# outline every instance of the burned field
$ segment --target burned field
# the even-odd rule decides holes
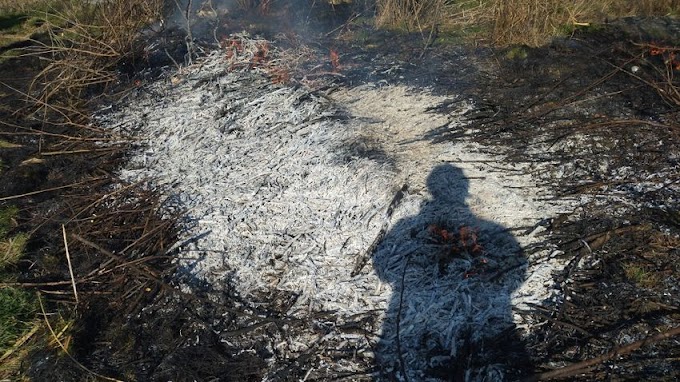
[[[677,335],[678,304],[677,277],[677,181],[678,156],[675,150],[679,120],[676,81],[677,70],[672,39],[664,43],[645,36],[644,30],[666,25],[664,20],[639,21],[611,27],[602,32],[580,35],[573,39],[554,42],[551,47],[524,51],[520,57],[505,61],[491,87],[480,93],[482,107],[469,115],[476,130],[451,129],[435,133],[435,141],[466,137],[503,150],[505,158],[499,172],[513,162],[528,163],[533,174],[553,190],[556,198],[569,198],[579,202],[573,211],[547,221],[548,239],[559,249],[551,256],[564,256],[570,263],[554,276],[562,291],[559,301],[551,307],[535,306],[534,312],[524,312],[543,324],[527,340],[527,348],[541,366],[576,365],[543,374],[538,378],[653,380],[671,380],[677,378],[677,340],[667,338]]]
[[[72,359],[37,352],[31,373],[39,380],[81,379],[90,374],[125,380],[537,380],[555,378],[574,380],[675,380],[678,367],[678,282],[677,149],[680,109],[674,41],[645,37],[645,20],[575,35],[544,48],[495,50],[453,47],[425,41],[421,37],[372,31],[375,35],[357,40],[364,26],[339,28],[312,43],[288,33],[260,36],[222,31],[215,44],[185,67],[141,72],[120,100],[102,104],[93,118],[96,134],[74,137],[67,128],[51,127],[47,151],[41,147],[37,186],[2,191],[25,201],[23,218],[41,230],[31,252],[53,254],[53,262],[27,264],[19,283],[52,297],[48,309],[71,303],[77,283],[82,326],[73,332]],[[15,150],[15,162],[32,157],[39,126]],[[71,273],[63,264],[65,241],[76,266]],[[655,20],[671,33],[675,24]],[[52,201],[56,191],[64,202]]]

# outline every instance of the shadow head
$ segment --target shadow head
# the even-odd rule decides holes
[[[435,201],[445,203],[464,203],[469,195],[469,184],[468,180],[461,169],[449,164],[442,164],[433,169],[427,179],[427,186],[430,193]]]

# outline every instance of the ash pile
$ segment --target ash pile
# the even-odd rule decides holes
[[[216,346],[261,360],[262,369],[250,375],[250,380],[444,380],[454,375],[465,380],[505,380],[529,361],[520,340],[535,327],[533,321],[512,311],[559,298],[552,276],[568,262],[552,255],[556,247],[546,240],[544,221],[572,209],[571,203],[553,199],[550,190],[539,187],[522,163],[509,170],[494,148],[463,139],[433,144],[426,137],[443,126],[467,129],[464,115],[475,107],[471,101],[459,95],[441,96],[426,88],[412,88],[387,81],[349,86],[316,76],[314,81],[283,81],[278,61],[285,53],[263,40],[240,34],[229,39],[226,45],[178,71],[174,70],[136,89],[121,103],[97,116],[100,124],[139,141],[120,177],[163,192],[166,211],[182,211],[180,241],[172,251],[178,269],[172,283],[185,294],[201,295],[215,307],[195,325],[218,335]],[[177,332],[183,349],[199,348],[201,338]],[[336,63],[327,76],[337,78]]]

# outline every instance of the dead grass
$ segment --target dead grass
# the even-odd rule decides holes
[[[442,22],[447,1],[443,0],[377,0],[377,10],[376,25],[383,27],[403,28],[409,31],[418,30],[422,30],[427,27]]]
[[[559,0],[492,0],[489,5],[493,20],[492,39],[498,45],[523,44],[531,46],[538,46],[547,42],[551,37],[576,26],[596,22],[602,22],[608,18],[612,18],[636,15],[648,16],[655,15],[669,15],[680,11],[680,0],[578,0],[567,2]]]
[[[10,12],[25,12],[36,9],[36,7],[41,7],[47,4],[49,0],[0,0],[0,9],[3,13]]]
[[[86,107],[118,80],[118,67],[125,60],[130,59],[139,53],[136,44],[139,30],[145,25],[161,16],[163,0],[105,0],[94,5],[79,0],[61,11],[54,11],[47,26],[48,42],[36,41],[38,46],[30,54],[39,56],[49,62],[31,84],[32,101],[37,105],[39,110],[45,113],[52,112],[63,115],[70,122],[74,122],[68,114],[74,114]]]
[[[2,52],[4,76],[0,102],[0,126],[5,122],[16,123],[17,128],[27,131],[34,123],[21,111],[38,109],[37,117],[46,121],[41,127],[46,137],[73,135],[79,143],[80,132],[85,135],[86,120],[87,108],[118,81],[120,65],[138,54],[138,31],[146,24],[160,15],[163,0],[103,0],[96,3],[88,0],[0,0],[0,48],[13,48]],[[26,373],[35,353],[51,353],[59,346],[64,353],[69,348],[79,314],[88,309],[77,311],[74,303],[63,297],[74,295],[72,290],[61,291],[50,285],[40,292],[47,304],[47,315],[38,308],[36,286],[44,287],[42,278],[33,283],[19,268],[30,262],[32,267],[42,263],[55,265],[30,274],[31,278],[46,270],[55,272],[53,279],[62,280],[57,271],[67,259],[42,252],[36,253],[27,250],[27,242],[40,243],[50,237],[45,234],[23,234],[44,223],[16,222],[18,209],[6,206],[4,201],[0,207],[0,380],[28,380]],[[86,169],[67,163],[77,163],[75,158],[60,160],[67,164],[66,170],[53,172],[46,176],[54,182],[66,181],[84,176]],[[0,166],[9,183],[34,182],[33,178],[27,180],[17,176],[16,166],[22,165],[11,161]],[[56,146],[55,152],[63,154],[74,152],[71,142],[57,142],[41,138],[39,151]],[[15,149],[22,146],[13,142],[20,134],[7,141],[0,141],[0,148]],[[32,208],[31,201],[22,200],[19,205],[23,217],[34,215],[25,212]],[[64,122],[78,128],[78,132],[66,133],[60,125]],[[7,47],[18,42],[30,42],[28,49]],[[27,91],[24,85],[36,71],[40,71]],[[142,234],[134,238],[134,244],[148,239]],[[29,107],[19,102],[20,93],[26,97]],[[107,290],[92,292],[88,297],[111,292]],[[65,198],[63,194],[53,200],[56,206]],[[35,180],[35,188],[47,180]],[[112,237],[107,233],[98,232],[99,237]],[[90,270],[80,270],[79,276],[88,274]],[[127,222],[115,225],[128,229]],[[117,237],[129,237],[125,234],[113,233]],[[15,120],[4,119],[11,114]],[[74,364],[69,360],[68,366],[72,369]],[[51,360],[66,358],[61,355]],[[80,261],[85,267],[90,263]]]
[[[601,22],[607,19],[636,15],[647,16],[680,15],[680,0],[575,0],[571,1],[551,0],[460,0],[456,1],[436,0],[378,0],[376,24],[381,27],[404,29],[411,31],[437,25],[456,30],[474,25],[478,32],[476,37],[487,35],[496,45],[522,44],[532,46],[538,46],[547,42],[551,37],[571,31],[575,26]]]

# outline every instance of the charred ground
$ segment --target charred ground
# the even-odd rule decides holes
[[[472,130],[458,131],[445,129],[434,134],[434,142],[466,136],[502,150],[509,166],[514,162],[536,164],[536,175],[560,195],[580,200],[581,206],[572,213],[546,223],[550,233],[546,239],[554,242],[570,263],[563,273],[554,277],[564,292],[564,299],[524,313],[545,324],[526,341],[538,369],[570,364],[607,355],[594,364],[585,364],[552,376],[580,380],[671,380],[677,378],[677,339],[655,342],[634,353],[619,356],[612,353],[620,346],[677,328],[679,316],[677,250],[677,180],[678,153],[675,148],[679,130],[678,101],[666,84],[677,84],[677,71],[668,56],[677,42],[672,40],[677,24],[665,19],[628,21],[621,25],[608,25],[597,31],[582,31],[567,39],[556,40],[550,47],[532,49],[517,47],[498,52],[497,76],[488,77],[477,96],[482,107],[468,116],[474,121]],[[667,30],[667,35],[649,36],[644,29]]]
[[[439,92],[462,91],[480,106],[468,115],[473,124],[461,132],[444,126],[429,137],[432,143],[465,137],[490,145],[506,156],[509,171],[511,162],[551,164],[553,171],[540,170],[535,175],[561,195],[583,201],[579,210],[545,223],[550,233],[546,236],[571,263],[555,280],[564,292],[564,300],[548,302],[526,313],[543,326],[525,339],[537,373],[609,354],[621,346],[676,328],[680,319],[678,281],[678,163],[679,104],[665,84],[678,85],[666,63],[670,53],[677,52],[677,41],[630,31],[630,26],[613,26],[581,32],[543,48],[518,47],[506,50],[459,48],[438,44],[423,44],[423,36],[374,31],[362,41],[350,36],[366,26],[340,31],[345,38],[321,41],[316,51],[318,62],[333,70],[326,56],[330,47],[338,50],[344,70],[318,87],[323,91],[381,77],[415,86],[430,86]],[[127,380],[260,380],[268,350],[253,340],[249,349],[234,348],[213,333],[211,326],[231,327],[233,335],[253,337],[306,324],[285,318],[287,295],[273,301],[248,302],[226,291],[216,295],[205,285],[195,285],[192,295],[175,290],[169,280],[174,270],[167,250],[174,244],[175,228],[172,217],[158,215],[159,196],[137,185],[121,185],[111,177],[125,156],[125,143],[101,153],[95,142],[107,133],[46,123],[18,105],[18,93],[7,93],[2,112],[4,137],[21,146],[1,151],[4,167],[2,197],[41,192],[5,201],[21,206],[19,230],[33,232],[26,259],[18,265],[21,285],[49,296],[51,312],[70,312],[72,300],[61,225],[66,229],[81,299],[72,336],[72,355],[87,368],[104,375]],[[562,373],[573,380],[675,380],[679,368],[677,338],[653,341],[637,351]],[[73,367],[72,360],[50,351],[37,351],[29,373],[39,380],[82,380],[89,373]],[[20,84],[32,75],[19,60],[3,64],[3,82]],[[316,360],[310,351],[276,376],[281,380],[295,380],[304,376],[304,366]],[[677,24],[656,20],[672,32]],[[475,362],[472,348],[465,362]],[[668,48],[652,56],[653,48]],[[452,105],[441,105],[441,113]]]
[[[468,138],[496,149],[507,158],[497,171],[515,171],[513,164],[529,164],[533,173],[560,196],[580,200],[580,208],[544,224],[549,230],[545,238],[560,250],[554,254],[570,260],[569,266],[554,278],[564,292],[564,300],[550,302],[524,313],[541,325],[541,329],[525,339],[539,378],[565,378],[573,380],[670,380],[677,378],[677,339],[653,340],[637,351],[622,346],[662,333],[677,333],[680,303],[677,282],[678,188],[678,154],[675,147],[680,130],[677,91],[677,62],[672,60],[677,48],[677,22],[669,19],[628,19],[609,25],[576,31],[570,38],[558,39],[543,48],[514,47],[493,51],[482,49],[451,50],[437,45],[423,49],[422,36],[393,40],[389,46],[370,47],[384,55],[357,54],[353,57],[370,61],[373,67],[396,68],[404,82],[417,86],[427,84],[443,94],[457,88],[476,101],[477,108],[467,115],[472,124],[461,129],[444,126],[429,137],[433,143]],[[548,375],[539,372],[572,364],[578,366]],[[455,105],[441,105],[442,111]],[[475,362],[473,352],[467,362]],[[371,74],[387,72],[374,69]]]

